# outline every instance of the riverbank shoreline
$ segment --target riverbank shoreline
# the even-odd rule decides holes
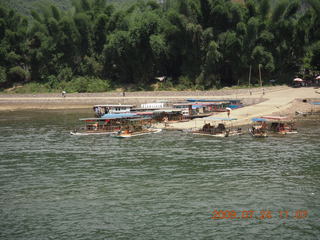
[[[150,92],[129,92],[124,94],[118,92],[96,93],[80,93],[66,94],[66,98],[58,94],[0,94],[0,111],[38,110],[63,109],[91,109],[94,104],[131,104],[139,107],[140,104],[161,101],[173,102],[180,101],[184,101],[189,98],[204,99],[239,99],[245,103],[245,107],[232,111],[230,117],[238,119],[233,122],[233,126],[240,126],[250,124],[251,118],[266,115],[293,115],[297,111],[305,112],[312,111],[320,111],[319,107],[310,105],[311,101],[320,101],[320,97],[319,90],[311,87],[307,88],[292,88],[285,86],[276,86],[272,87],[245,89],[227,89],[212,91],[188,91],[172,92],[168,91]],[[196,119],[188,122],[170,124],[168,129],[181,129],[181,130],[201,127],[205,121],[211,122],[203,119]],[[227,117],[226,113],[221,113],[214,115],[217,117]]]
[[[42,94],[0,94],[0,111],[10,111],[28,109],[63,109],[90,108],[96,104],[131,104],[136,106],[140,106],[140,104],[161,101],[167,101],[171,102],[178,101],[183,101],[189,98],[206,99],[258,99],[262,98],[264,93],[279,91],[288,88],[285,86],[275,86],[275,87],[236,89],[226,89],[207,91],[161,91],[121,92],[89,93],[67,93],[64,98],[61,94],[54,93]],[[249,104],[254,104],[261,101],[257,100]]]

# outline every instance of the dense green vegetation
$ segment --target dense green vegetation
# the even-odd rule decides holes
[[[55,89],[83,92],[88,91],[105,91],[115,87],[128,87],[136,89],[150,89],[157,76],[167,76],[166,82],[157,84],[162,88],[174,86],[178,89],[205,89],[247,84],[250,65],[252,70],[252,83],[257,83],[260,69],[264,80],[277,79],[277,83],[290,83],[293,77],[302,72],[311,74],[320,70],[320,0],[301,1],[295,0],[281,0],[277,1],[267,0],[247,0],[243,3],[225,0],[190,0],[136,1],[123,7],[112,5],[103,0],[74,0],[66,10],[52,5],[42,6],[41,11],[31,11],[30,16],[21,16],[16,12],[0,6],[0,88],[7,88],[19,83],[26,84],[32,89],[41,91]]]

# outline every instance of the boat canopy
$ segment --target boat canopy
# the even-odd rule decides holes
[[[196,105],[192,105],[192,109],[196,109],[201,108],[206,106],[204,105],[198,105],[194,104]]]
[[[181,109],[157,109],[159,110],[155,110],[154,113],[177,113],[181,112]]]
[[[211,117],[213,116],[209,117],[211,116],[203,118],[203,119],[207,120],[222,121],[228,121],[237,120],[237,118],[229,118],[215,117]]]
[[[275,121],[289,120],[288,117],[276,116],[262,116],[261,118],[269,120],[277,120]]]
[[[234,104],[230,104],[228,107],[232,109],[236,109],[242,107],[244,106],[241,104],[238,105]]]
[[[103,105],[99,104],[101,105],[94,105],[94,107],[104,107],[111,108],[118,107],[127,108],[131,108],[135,106],[133,105],[126,105],[116,104],[118,105],[114,104],[101,104]]]
[[[229,102],[234,101],[236,100],[232,100],[218,99],[219,100],[215,99],[187,99],[188,102],[216,102],[227,103],[231,103]]]
[[[264,118],[252,118],[252,120],[251,118],[252,122],[265,122],[268,120]]]
[[[138,115],[137,114],[129,113],[120,113],[116,114],[105,114],[100,118],[105,120],[108,119],[117,119],[132,118],[138,117]]]
[[[320,102],[313,102],[310,104],[316,105],[320,105]]]

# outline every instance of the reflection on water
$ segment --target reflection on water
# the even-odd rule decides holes
[[[44,111],[40,112],[25,111],[0,114],[0,239],[257,239],[317,239],[320,234],[319,214],[320,204],[320,159],[319,118],[298,125],[301,132],[297,135],[259,139],[253,139],[249,135],[219,139],[189,135],[181,132],[165,132],[128,139],[117,139],[106,136],[71,136],[67,133],[78,125],[77,119],[82,116],[90,116],[91,112],[66,111]],[[241,211],[254,209],[256,215],[251,219],[227,219],[217,220],[211,219],[213,210],[235,210],[241,217]],[[296,210],[308,210],[308,217],[301,219],[294,218]],[[272,218],[259,219],[261,210],[271,210]],[[279,211],[288,211],[288,218],[280,218]]]

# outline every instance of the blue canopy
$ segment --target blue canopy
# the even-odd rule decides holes
[[[237,118],[229,118],[215,117],[206,117],[202,119],[209,120],[222,121],[226,121],[237,120]]]
[[[224,100],[210,99],[187,99],[188,102],[229,102],[232,100]]]
[[[252,120],[251,118],[252,122],[266,122],[267,120],[263,118],[252,118]]]
[[[236,109],[244,106],[241,104],[240,105],[230,104],[228,107],[232,109]]]
[[[138,117],[139,115],[131,113],[120,113],[118,114],[105,114],[100,118],[103,119],[116,119],[131,118]]]
[[[310,104],[316,105],[320,105],[320,102],[313,102]]]
[[[197,109],[205,106],[203,105],[192,105],[192,109]]]

